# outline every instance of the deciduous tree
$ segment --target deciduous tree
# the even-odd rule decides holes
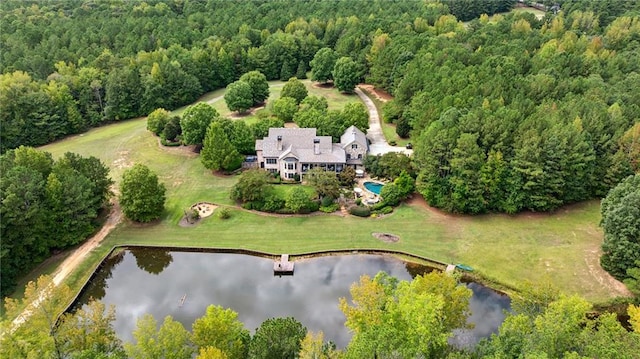
[[[128,357],[135,359],[163,358],[168,359],[190,359],[195,351],[190,341],[190,333],[183,327],[181,323],[176,321],[170,316],[165,317],[164,321],[158,330],[157,323],[154,317],[150,314],[146,314],[138,319],[133,335],[135,343],[125,343],[125,349]]]
[[[442,356],[446,350],[448,337],[453,329],[465,325],[471,291],[464,287],[458,286],[455,279],[444,274],[434,273],[416,277],[412,282],[401,282],[385,273],[381,272],[372,280],[367,276],[362,276],[359,283],[351,286],[352,305],[344,298],[340,298],[340,309],[344,312],[347,319],[345,325],[353,331],[354,335],[346,350],[346,358],[379,357],[431,357]]]
[[[293,120],[294,116],[298,110],[298,105],[295,99],[290,97],[281,97],[274,101],[272,111],[276,116],[279,119],[285,122],[290,122]]]
[[[227,359],[242,359],[247,357],[248,346],[250,338],[249,332],[244,327],[237,317],[237,313],[230,309],[225,309],[219,306],[211,305],[207,307],[205,315],[197,319],[193,324],[193,342],[202,350],[208,347],[213,347],[219,349]]]
[[[246,112],[254,103],[252,89],[250,85],[246,82],[241,80],[235,82],[228,85],[225,92],[224,99],[227,106],[231,111],[236,111],[240,113]]]
[[[140,164],[136,164],[130,169],[126,170],[123,174],[120,186],[120,194],[119,201],[124,214],[130,219],[137,222],[149,222],[154,220],[160,218],[164,209],[166,187],[158,181],[158,176],[150,170],[147,166]]]
[[[294,188],[287,194],[285,202],[286,207],[293,211],[295,213],[297,213],[304,209],[308,207],[310,200],[309,196],[303,188],[298,186]]]
[[[310,185],[314,187],[320,198],[324,198],[325,196],[329,196],[333,198],[338,198],[340,189],[340,184],[337,177],[335,172],[331,171],[326,171],[319,167],[317,167],[310,170],[304,174],[304,180]]]
[[[362,102],[350,102],[343,108],[341,112],[341,116],[343,120],[343,126],[345,126],[345,129],[353,125],[365,133],[366,133],[369,128],[369,113],[367,109]]]
[[[240,81],[243,81],[249,84],[252,94],[253,105],[257,105],[263,103],[269,96],[269,85],[267,79],[265,75],[258,71],[251,71],[244,74],[240,77]]]
[[[336,62],[332,72],[333,77],[335,86],[342,92],[349,93],[353,93],[356,85],[360,82],[359,73],[359,68],[357,63],[353,61],[350,57],[340,57]]]
[[[102,358],[126,358],[125,352],[121,341],[117,336],[113,326],[115,319],[115,307],[113,306],[106,308],[104,304],[98,301],[92,300],[86,305],[86,309],[81,308],[74,313],[66,313],[61,317],[60,322],[56,330],[56,341],[61,344],[60,352],[64,358],[87,358],[91,357]]]
[[[325,47],[317,51],[310,63],[312,74],[311,80],[325,83],[333,79],[332,71],[338,58],[338,56],[333,49]]]
[[[219,113],[211,106],[206,103],[202,102],[188,107],[183,114],[180,123],[182,130],[184,143],[190,145],[198,145],[202,144],[207,130],[211,122],[219,119]]]
[[[237,183],[231,189],[231,200],[246,202],[261,201],[266,198],[269,186],[268,181],[268,174],[266,171],[258,169],[251,169],[242,173]]]
[[[160,135],[163,131],[165,126],[169,120],[170,116],[169,112],[162,108],[158,108],[149,114],[147,118],[147,129],[157,135]]]
[[[255,359],[272,359],[293,358],[297,357],[301,347],[301,341],[306,337],[307,329],[302,324],[292,317],[285,318],[272,318],[265,321],[258,327],[255,334],[251,340],[249,347],[248,358]]]
[[[281,93],[281,97],[290,97],[295,99],[297,104],[300,104],[308,95],[308,91],[305,86],[301,81],[294,77],[291,77],[285,84],[282,89]]]

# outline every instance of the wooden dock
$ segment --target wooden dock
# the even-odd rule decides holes
[[[446,268],[445,273],[450,275],[454,273],[456,266],[452,264],[448,264]]]
[[[294,269],[294,262],[290,262],[289,259],[289,255],[287,254],[282,254],[280,260],[274,262],[274,275],[293,275]]]

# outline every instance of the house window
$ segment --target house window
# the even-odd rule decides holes
[[[358,159],[362,159],[363,158],[362,154],[358,154]]]
[[[305,172],[309,169],[309,165],[307,164],[303,164],[302,167],[302,171]]]
[[[266,161],[267,164],[275,164],[277,163],[277,159],[273,158],[267,158]]]
[[[288,170],[292,170],[297,169],[297,167],[295,163],[287,163],[287,168]]]
[[[293,179],[295,178],[295,174],[291,173],[287,173],[287,178],[289,179]]]
[[[352,150],[353,149],[357,149],[358,147],[359,146],[355,143],[351,145]]]
[[[351,154],[346,154],[346,159],[349,160],[351,159]]]

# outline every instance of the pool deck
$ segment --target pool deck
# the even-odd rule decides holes
[[[365,182],[370,182],[377,183],[382,185],[386,184],[384,182],[377,180],[372,179],[368,174],[364,178],[360,178],[356,179],[356,181],[357,187],[362,189],[363,191],[362,196],[364,201],[365,200],[374,200],[379,201],[380,197],[380,195],[373,192],[366,188],[364,185]]]

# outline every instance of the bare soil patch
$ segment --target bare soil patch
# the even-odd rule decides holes
[[[318,88],[325,89],[329,89],[334,87],[334,83],[332,82],[321,83],[317,82],[313,82],[312,85],[313,87]]]
[[[264,109],[266,105],[267,104],[255,107],[254,107],[242,113],[234,112],[228,115],[228,117],[235,120],[236,119],[241,119],[255,114],[257,110]]]
[[[376,238],[386,243],[395,243],[399,241],[401,239],[397,236],[389,233],[385,233],[375,232],[371,234]]]
[[[633,295],[624,284],[613,277],[600,266],[599,260],[601,255],[601,251],[599,247],[590,248],[585,250],[585,262],[589,270],[589,274],[593,277],[596,282],[607,288],[618,296],[625,297],[631,297]]]
[[[197,225],[199,221],[210,216],[214,213],[215,209],[219,207],[218,205],[212,203],[206,202],[200,202],[191,206],[191,209],[198,212],[199,218],[195,220],[190,220],[186,214],[182,217],[178,224],[182,227],[191,227]]]
[[[204,202],[194,204],[191,208],[197,211],[200,217],[200,218],[204,218],[208,217],[212,215],[214,211],[218,206],[212,203]]]
[[[57,285],[63,281],[84,259],[94,248],[98,246],[103,239],[111,232],[122,219],[122,212],[119,204],[115,198],[112,201],[112,206],[107,220],[101,229],[92,237],[76,250],[63,262],[55,273],[53,279],[54,284]]]
[[[166,152],[169,153],[184,155],[188,157],[195,157],[198,155],[196,145],[192,145],[170,146],[166,146],[162,145],[160,138],[158,138],[158,144],[161,149]]]
[[[119,169],[132,167],[133,165],[129,158],[129,151],[124,150],[126,151],[122,151],[118,152],[118,158],[112,162],[114,167]]]
[[[367,84],[359,84],[358,87],[362,89],[368,93],[370,95],[375,97],[382,102],[387,102],[393,99],[393,96],[383,90],[379,89],[376,89],[373,85]]]

